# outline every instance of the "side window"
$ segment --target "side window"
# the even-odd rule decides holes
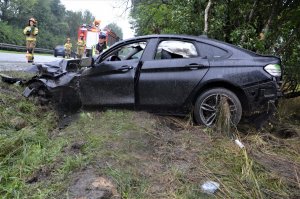
[[[206,58],[204,57],[212,59],[215,58],[220,58],[225,56],[229,53],[227,51],[218,47],[203,43],[198,43],[198,44],[200,51],[200,56],[204,58]]]
[[[146,46],[146,42],[135,42],[137,43],[128,44],[120,47],[115,50],[107,55],[105,57],[103,60],[108,61],[116,61],[127,60],[136,59],[140,59]]]
[[[161,41],[158,46],[156,52],[155,57],[156,61],[158,59],[171,59],[186,58],[197,57],[198,55],[197,51],[193,43],[184,41],[169,40],[167,41]]]

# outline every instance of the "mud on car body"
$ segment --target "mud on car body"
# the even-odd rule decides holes
[[[89,63],[83,64],[82,60],[67,60],[38,67],[40,72],[38,76],[34,77],[30,82],[24,94],[28,96],[41,90],[51,97],[68,102],[75,99],[78,106],[129,106],[137,109],[148,110],[153,112],[173,114],[185,114],[192,113],[196,123],[210,126],[215,122],[220,104],[221,98],[225,98],[229,105],[232,122],[236,124],[240,121],[242,115],[264,110],[268,107],[268,104],[276,102],[280,96],[280,92],[278,84],[281,78],[281,60],[273,56],[264,56],[223,42],[202,37],[177,35],[149,35],[126,40],[117,43]]]

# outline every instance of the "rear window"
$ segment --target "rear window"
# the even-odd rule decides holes
[[[228,53],[227,51],[221,48],[207,44],[203,43],[198,43],[198,45],[200,52],[200,56],[204,58],[215,59],[225,57]]]
[[[198,56],[196,48],[193,43],[184,41],[170,40],[161,41],[157,48],[156,52],[155,59],[170,59],[187,58],[196,57]]]

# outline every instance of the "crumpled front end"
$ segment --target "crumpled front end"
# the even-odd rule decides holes
[[[79,79],[81,75],[82,70],[80,70],[78,64],[78,60],[69,60],[66,62],[62,61],[50,64],[43,64],[37,65],[38,75],[34,77],[26,83],[27,86],[22,94],[26,97],[35,96],[42,99],[46,98],[50,101],[54,103],[59,109],[65,111],[69,111],[78,110],[81,106],[81,101],[79,95]]]

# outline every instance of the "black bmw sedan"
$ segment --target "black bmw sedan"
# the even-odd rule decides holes
[[[192,113],[196,123],[211,126],[216,120],[222,98],[226,101],[229,107],[232,122],[237,125],[243,114],[266,110],[270,103],[275,103],[281,95],[278,84],[281,78],[281,60],[273,56],[263,56],[227,43],[203,37],[180,35],[148,35],[125,40],[115,44],[88,64],[83,64],[84,60],[63,60],[59,62],[38,66],[40,74],[28,82],[26,97],[42,89],[51,97],[59,95],[60,102],[64,96],[66,104],[75,99],[82,106],[129,106],[137,109],[148,110],[153,112],[173,114],[185,114]]]

